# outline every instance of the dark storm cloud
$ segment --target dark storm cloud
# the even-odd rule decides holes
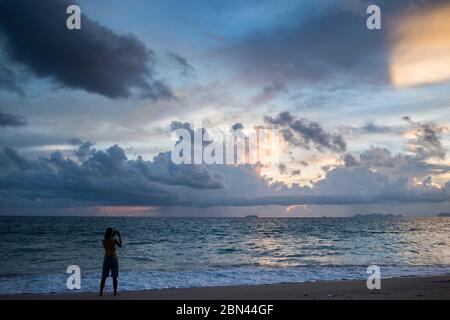
[[[2,45],[3,54],[12,61],[26,67],[36,76],[42,78],[50,78],[67,87],[84,90],[111,98],[127,97],[135,92],[144,97],[153,99],[170,98],[172,94],[168,86],[161,81],[155,78],[153,67],[155,60],[154,53],[132,34],[120,35],[83,15],[81,30],[70,30],[66,28],[67,6],[74,3],[66,0],[42,0],[38,1],[22,0],[0,1],[0,33],[6,39]],[[0,86],[2,81],[0,77]]]
[[[337,152],[344,152],[346,149],[346,143],[342,135],[330,133],[326,132],[318,123],[309,121],[305,119],[295,119],[291,113],[287,112],[282,112],[274,118],[270,116],[265,116],[264,121],[269,124],[279,127],[285,140],[294,145],[309,149],[311,145],[320,151],[326,149]]]
[[[329,81],[335,85],[333,81],[338,79],[348,81],[363,81],[369,83],[384,83],[389,81],[389,49],[390,43],[389,34],[390,26],[398,21],[397,16],[406,12],[412,8],[417,9],[439,3],[443,3],[443,0],[432,0],[428,1],[416,0],[406,1],[375,0],[371,1],[348,1],[328,2],[320,6],[315,1],[307,2],[299,2],[299,7],[292,15],[286,24],[258,30],[238,39],[234,44],[222,51],[224,58],[237,65],[241,70],[244,78],[250,78],[254,81],[276,77],[287,80],[298,80],[311,84],[323,81]],[[376,4],[381,7],[382,15],[382,30],[369,30],[366,26],[366,20],[369,16],[365,11],[370,4]]]
[[[188,76],[193,73],[195,72],[195,68],[189,63],[187,59],[173,52],[168,52],[168,54],[169,58],[180,66],[182,71],[181,74],[184,76]]]
[[[53,206],[63,202],[66,207],[69,203],[75,202],[79,203],[119,205],[135,205],[152,203],[156,205],[173,205],[179,203],[189,190],[219,189],[223,187],[223,178],[220,174],[210,171],[205,167],[193,165],[174,165],[171,161],[169,152],[160,154],[151,161],[144,161],[140,156],[135,160],[129,160],[120,146],[115,145],[104,151],[91,150],[90,155],[83,162],[76,162],[69,158],[64,158],[60,152],[53,153],[48,157],[43,157],[36,160],[25,160],[15,149],[5,148],[0,151],[0,192],[1,196],[0,207],[28,205],[33,206]]]
[[[0,127],[18,127],[25,126],[29,123],[28,122],[25,117],[17,115],[6,113],[0,112]]]

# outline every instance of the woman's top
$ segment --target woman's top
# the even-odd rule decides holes
[[[109,239],[105,240],[102,240],[103,246],[105,250],[105,255],[113,258],[117,258],[116,249],[116,241],[113,239]]]

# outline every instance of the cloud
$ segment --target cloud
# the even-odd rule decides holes
[[[412,187],[417,181],[421,181],[429,176],[446,176],[450,171],[450,166],[445,164],[436,164],[426,162],[420,154],[407,155],[400,153],[394,155],[388,150],[384,148],[373,147],[361,154],[357,157],[353,155],[349,154],[344,155],[343,160],[345,167],[362,167],[382,174],[393,179],[405,178]]]
[[[212,142],[211,138],[209,136],[208,131],[204,128],[197,128],[194,130],[190,123],[186,122],[176,121],[172,121],[169,126],[169,132],[171,133],[179,129],[183,129],[188,131],[191,139],[190,144],[191,142],[191,157],[193,163],[194,152],[195,134],[197,133],[198,137],[201,137],[202,141],[202,144],[203,148],[204,148]],[[176,144],[180,143],[183,139],[184,138],[180,136],[176,143]]]
[[[123,149],[115,145],[104,151],[92,150],[85,160],[77,162],[69,158],[64,158],[60,152],[54,152],[48,157],[42,157],[36,160],[28,160],[22,157],[15,149],[5,148],[0,151],[0,192],[1,196],[0,207],[29,206],[33,207],[48,206],[69,206],[73,203],[80,205],[92,204],[105,205],[140,205],[148,202],[157,205],[175,205],[181,202],[188,202],[184,196],[191,190],[219,189],[223,187],[223,177],[218,173],[211,171],[206,167],[191,165],[174,165],[170,159],[170,153],[161,153],[151,161],[144,161],[141,156],[134,160],[128,159]]]
[[[277,17],[284,22],[250,32],[222,50],[221,55],[240,70],[242,78],[259,83],[263,79],[282,79],[287,82],[315,85],[319,83],[330,83],[334,88],[341,82],[346,84],[351,83],[383,84],[391,83],[392,73],[392,65],[397,66],[397,59],[392,63],[392,37],[390,33],[392,27],[401,26],[402,22],[399,17],[412,8],[416,8],[419,16],[423,10],[446,2],[442,0],[432,0],[426,1],[418,0],[404,1],[375,0],[369,1],[324,2],[319,5],[313,1],[302,2],[293,10],[291,15]],[[417,50],[408,54],[408,46],[400,46],[397,51],[405,54],[396,74],[407,78],[401,72],[408,68],[408,58],[417,56],[418,62],[426,60],[431,64],[435,56],[439,58],[440,70],[436,70],[438,75],[448,74],[445,62],[448,50],[441,45],[448,43],[447,31],[448,14],[440,12],[440,25],[430,25],[427,17],[415,24],[415,29],[408,30],[408,35],[421,39]],[[366,28],[367,7],[373,4],[380,5],[382,12],[382,29],[375,31]],[[426,48],[428,44],[427,40],[432,40],[433,32],[428,38],[420,36],[426,30],[436,29],[436,36],[431,48]],[[413,74],[415,69],[409,69],[409,73]],[[428,77],[436,77],[429,73]],[[428,74],[423,73],[424,78]]]
[[[384,125],[379,123],[372,120],[368,120],[362,124],[357,126],[353,125],[349,125],[341,126],[339,128],[342,134],[347,134],[351,136],[354,135],[358,136],[361,135],[369,135],[373,136],[378,135],[384,135],[392,137],[393,136],[400,136],[404,135],[405,131],[407,130],[407,126],[403,125]]]
[[[326,178],[317,182],[313,188],[320,193],[338,195],[338,194],[345,195],[355,194],[355,198],[379,197],[381,193],[385,195],[393,191],[396,194],[401,193],[407,189],[407,179],[402,178],[396,179],[389,179],[389,177],[383,174],[374,172],[366,168],[353,168],[339,167],[327,172]]]
[[[440,140],[443,133],[448,131],[448,127],[440,125],[434,122],[414,122],[410,117],[406,116],[402,118],[409,123],[413,127],[414,131],[414,138],[408,139],[408,150],[416,154],[422,159],[426,159],[434,157],[441,159],[444,159],[446,154],[446,148],[442,144]]]
[[[287,171],[287,166],[285,164],[281,163],[278,166],[279,173],[281,174],[285,174]]]
[[[243,130],[244,128],[243,124],[241,123],[236,123],[232,125],[231,130],[234,131]]]
[[[432,178],[433,177],[429,176],[425,178],[422,183],[424,186],[430,186],[432,183]]]
[[[17,151],[16,150],[9,147],[5,147],[0,153],[0,168],[5,171],[12,168],[16,168],[21,170],[25,170],[29,168],[30,168],[30,164],[28,160],[19,155]]]
[[[24,81],[17,75],[17,73],[10,68],[6,66],[2,63],[0,61],[0,89],[17,93],[20,96],[24,96],[25,92],[22,85],[20,84]]]
[[[0,112],[0,127],[19,127],[28,125],[28,122],[25,117],[17,115],[6,113]]]
[[[329,2],[323,5],[318,5],[314,2],[306,3],[302,2],[292,15],[296,20],[258,30],[246,35],[222,51],[223,56],[240,69],[244,78],[254,81],[261,79],[283,79],[287,81],[297,81],[308,84],[315,84],[322,81],[332,81],[337,79],[356,80],[371,82],[378,82],[388,80],[387,64],[388,48],[384,30],[372,32],[367,29],[365,23],[365,7],[363,14],[356,14],[350,10],[344,10],[338,5]],[[305,18],[303,12],[309,12]]]
[[[340,205],[405,203],[441,203],[450,201],[450,188],[437,188],[426,185],[411,185],[406,177],[391,178],[387,175],[362,167],[351,168],[337,167],[327,172],[325,178],[314,183],[311,188],[294,186],[287,188],[282,185],[273,184],[268,188],[272,191],[262,195],[254,194],[243,196],[236,194],[232,199],[224,198],[208,199],[218,205],[248,206],[279,205],[285,206],[294,205]]]
[[[91,149],[84,161],[65,158],[58,152],[33,160],[26,159],[13,149],[5,148],[0,151],[0,210],[5,212],[12,208],[29,208],[33,209],[50,207],[63,208],[78,206],[153,206],[172,207],[176,206],[193,207],[287,205],[301,205],[305,204],[326,205],[376,204],[389,203],[433,203],[446,202],[450,200],[449,182],[438,189],[433,185],[427,175],[422,179],[423,183],[415,184],[404,168],[407,157],[399,155],[393,158],[387,150],[372,149],[358,159],[353,167],[339,166],[328,171],[323,179],[313,183],[311,187],[303,187],[296,184],[289,186],[262,176],[258,166],[248,165],[174,165],[170,159],[170,152],[161,153],[148,162],[139,156],[134,160],[128,159],[122,147],[115,145],[103,151]],[[399,161],[403,161],[403,165],[398,165],[397,175],[390,172]],[[411,162],[411,164],[420,165],[420,162]]]
[[[83,143],[83,141],[77,138],[72,138],[67,141],[67,142],[72,145],[77,146],[82,145]]]
[[[191,136],[193,136],[194,132],[192,128],[190,123],[186,122],[176,121],[172,121],[169,126],[169,131],[172,132],[179,129],[184,129],[190,132]]]
[[[346,143],[342,135],[329,133],[324,130],[318,123],[309,121],[305,119],[295,119],[293,115],[287,111],[278,114],[275,118],[268,116],[264,116],[264,121],[269,124],[274,125],[280,128],[284,139],[295,146],[299,146],[306,149],[310,149],[313,145],[317,150],[322,151],[326,149],[337,152],[344,152],[346,149]]]
[[[347,153],[348,154],[344,154],[341,158],[344,163],[344,166],[347,167],[351,167],[357,165],[357,161],[355,157],[351,154]]]
[[[308,162],[302,160],[298,162],[300,163],[299,164],[305,167],[307,167],[309,165]]]
[[[402,133],[407,137],[406,146],[407,154],[398,153],[394,156],[387,148],[373,147],[360,154],[359,157],[349,153],[343,155],[341,159],[346,167],[362,166],[393,176],[402,176],[407,177],[412,181],[413,179],[420,180],[431,174],[436,175],[440,175],[450,172],[450,166],[443,164],[435,164],[426,162],[433,158],[444,160],[446,156],[446,148],[441,141],[444,133],[448,131],[447,127],[434,122],[415,122],[408,115],[402,118],[408,123],[410,127],[387,127],[375,125],[366,126],[350,129],[355,132],[362,133],[366,131],[376,134],[380,134],[385,132]]]
[[[389,66],[391,81],[397,87],[406,87],[443,82],[450,80],[450,36],[450,5],[442,1],[442,5],[426,9],[418,8],[412,11],[408,11],[399,18],[390,30],[390,38],[392,43],[392,47],[390,51],[390,66]]]
[[[132,34],[121,35],[83,15],[82,20],[82,29],[73,31],[66,28],[65,22],[68,16],[66,12],[67,6],[74,3],[64,0],[46,0],[36,1],[19,0],[13,1],[0,1],[0,34],[4,36],[5,40],[2,46],[3,53],[10,61],[26,67],[38,78],[49,78],[66,87],[83,90],[112,98],[118,98],[127,97],[136,92],[144,97],[156,100],[172,97],[171,89],[162,81],[156,78],[154,69],[155,56],[152,50],[148,48]]]
[[[89,141],[84,142],[77,138],[73,138],[68,140],[68,142],[72,145],[78,146],[78,148],[74,153],[80,161],[84,161],[85,160],[91,155],[95,153],[95,149],[91,148],[95,145]]]
[[[395,131],[395,129],[391,127],[387,126],[378,125],[372,121],[367,121],[360,129],[360,131],[364,133],[375,134],[382,134],[391,133]]]
[[[262,104],[269,101],[277,96],[277,95],[288,92],[288,90],[286,86],[283,82],[279,81],[273,81],[271,84],[263,87],[261,92],[255,97],[254,96],[253,102],[257,104]]]
[[[180,73],[184,76],[188,76],[191,74],[195,73],[195,68],[189,63],[187,59],[173,52],[170,52],[169,50],[168,54],[169,58],[181,67],[182,72]]]

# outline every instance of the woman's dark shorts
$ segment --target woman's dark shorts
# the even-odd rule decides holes
[[[111,277],[116,278],[118,277],[118,259],[113,257],[105,256],[104,259],[103,263],[102,278],[104,279],[108,278],[111,273]]]

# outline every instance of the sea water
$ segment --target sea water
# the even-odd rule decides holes
[[[397,217],[353,218],[175,218],[133,217],[0,217],[0,294],[70,292],[66,285],[67,276],[66,270],[69,265],[78,265],[81,270],[81,291],[97,291],[104,252],[101,242],[105,228],[110,227],[120,230],[124,246],[118,249],[120,270],[119,285],[121,290],[261,284],[348,279],[367,279],[367,265],[380,265],[382,278],[404,276],[450,274],[450,218],[401,218]]]

